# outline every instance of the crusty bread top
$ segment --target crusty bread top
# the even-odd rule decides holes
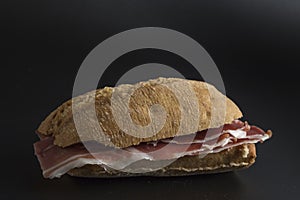
[[[181,118],[182,112],[188,113],[190,122],[194,122],[196,118],[199,119],[195,131],[200,131],[205,129],[218,127],[224,124],[230,123],[235,119],[242,117],[242,114],[238,107],[228,98],[223,95],[213,86],[205,82],[175,78],[159,78],[131,85],[132,84],[120,85],[114,88],[108,87],[84,94],[77,97],[64,103],[55,110],[42,122],[37,131],[38,133],[46,135],[51,135],[55,138],[54,144],[62,147],[66,147],[79,142],[94,140],[105,145],[122,148],[138,144],[142,142],[154,141],[165,138],[173,137],[177,135],[186,135],[192,132],[182,130],[188,130],[189,123],[182,123]],[[149,115],[149,107],[155,104],[158,104],[164,107],[166,114],[166,120],[163,127],[157,134],[146,137],[148,133],[142,133],[145,137],[136,137],[126,133],[120,129],[113,116],[111,104],[112,93],[115,92],[121,97],[128,88],[136,88],[130,98],[129,105],[129,110],[130,116],[133,122],[138,125],[145,126],[151,123],[151,119]],[[199,116],[193,115],[194,109],[192,102],[181,108],[179,101],[167,85],[173,85],[181,91],[180,95],[186,99],[192,99],[193,95],[186,91],[183,85],[188,84],[193,89],[199,108]],[[95,106],[98,122],[103,131],[97,132],[90,131],[92,122],[89,111],[92,102],[93,94],[95,94]],[[82,134],[82,128],[79,137],[76,129],[72,112],[72,103],[79,107],[80,116],[84,118],[84,124],[79,124],[85,128]],[[74,115],[78,115],[79,113],[74,113]],[[120,106],[125,106],[121,103]]]

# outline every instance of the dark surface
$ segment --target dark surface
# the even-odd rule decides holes
[[[1,181],[0,198],[58,199],[68,197],[75,199],[89,198],[98,199],[122,199],[131,198],[156,199],[160,198],[177,199],[298,199],[299,193],[299,124],[299,76],[297,72],[299,68],[300,38],[300,1],[266,0],[244,1],[191,1],[185,4],[178,1],[165,1],[158,3],[147,1],[100,1],[32,1],[1,1],[1,80],[1,123],[2,127],[1,148]],[[50,180],[43,180],[38,162],[33,153],[32,145],[37,139],[34,131],[46,115],[64,101],[71,97],[73,83],[76,73],[85,57],[95,46],[108,37],[125,30],[145,26],[154,26],[170,28],[186,34],[198,41],[210,54],[219,68],[225,84],[227,95],[237,102],[244,114],[244,119],[265,129],[273,129],[274,136],[270,141],[257,145],[258,155],[256,164],[247,170],[234,173],[202,176],[173,178],[153,178],[105,179],[101,180],[73,178],[65,176],[60,179]],[[171,66],[184,65],[184,61],[169,55],[160,55],[159,51],[148,55],[144,52],[115,63],[115,69],[148,62],[154,59]],[[112,85],[117,80],[116,73],[111,69],[111,79],[103,79],[101,85]],[[196,76],[187,72],[185,75],[190,78]]]

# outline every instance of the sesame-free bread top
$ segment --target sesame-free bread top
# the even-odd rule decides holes
[[[175,78],[160,78],[134,84],[125,84],[114,87],[108,87],[84,94],[74,98],[64,103],[51,113],[41,124],[37,129],[37,133],[54,136],[54,144],[62,147],[66,147],[79,142],[94,140],[105,145],[123,148],[134,145],[137,145],[142,142],[155,141],[180,135],[186,135],[192,133],[184,130],[189,130],[190,123],[181,123],[182,112],[189,113],[188,117],[192,123],[198,118],[196,131],[219,127],[219,126],[230,123],[234,120],[243,116],[241,112],[235,103],[221,93],[213,86],[205,82]],[[120,129],[114,118],[112,111],[111,102],[112,93],[114,92],[121,97],[126,94],[127,89],[135,89],[130,98],[129,107],[130,116],[133,122],[138,125],[145,126],[152,122],[149,113],[149,109],[153,104],[158,104],[164,107],[166,114],[166,119],[163,127],[157,134],[146,137],[136,137],[126,133]],[[91,106],[95,106],[96,114],[96,119],[103,131],[102,132],[94,131],[93,126],[90,110]],[[81,130],[80,137],[76,130],[73,114],[78,116],[80,114],[81,118],[84,123],[80,124],[86,129]],[[183,97],[187,101],[192,101],[182,108],[176,94],[168,86],[168,85],[179,90],[180,98]],[[195,108],[192,102],[195,99],[199,107],[199,115],[195,116],[194,112]],[[80,109],[77,113],[72,113],[72,102]],[[184,87],[188,84],[194,92],[194,95]],[[95,94],[95,104],[91,105],[93,94]],[[120,106],[127,106],[120,103]]]

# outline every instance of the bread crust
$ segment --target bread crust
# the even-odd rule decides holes
[[[86,165],[82,167],[73,169],[68,172],[69,175],[79,177],[104,178],[117,177],[140,176],[181,176],[203,174],[207,174],[224,172],[247,168],[251,166],[255,162],[256,154],[255,144],[244,144],[234,147],[230,148],[218,153],[209,154],[202,158],[195,156],[185,156],[178,159],[170,165],[156,171],[149,172],[143,173],[131,173],[114,170],[105,170],[102,166],[98,165]]]
[[[90,92],[74,98],[74,102],[79,105],[80,109],[84,114],[85,120],[86,132],[78,136],[74,122],[72,111],[72,100],[65,102],[55,110],[42,122],[37,131],[38,133],[46,135],[51,135],[55,138],[53,143],[61,147],[66,147],[73,144],[90,140],[94,140],[105,145],[123,148],[134,145],[137,145],[142,142],[156,141],[160,139],[173,137],[176,135],[183,135],[190,134],[190,132],[182,132],[178,134],[180,123],[181,115],[178,101],[173,93],[161,84],[189,84],[193,89],[197,98],[200,112],[197,131],[218,127],[224,124],[230,123],[235,119],[242,117],[242,113],[233,101],[222,94],[213,86],[204,82],[174,78],[159,78],[156,79],[138,83],[134,85],[121,85],[115,88],[107,87],[96,90],[95,102],[96,112],[99,124],[105,133],[96,132],[96,134],[89,131],[91,126],[90,121],[90,113],[85,112],[89,108],[93,92]],[[113,116],[111,106],[111,100],[112,92],[117,90],[122,94],[123,87],[139,87],[131,97],[129,107],[131,118],[136,124],[144,126],[150,123],[149,111],[149,107],[154,104],[159,104],[165,107],[167,118],[164,127],[156,134],[152,136],[142,138],[129,135],[122,131],[118,126]],[[225,98],[226,106],[226,111],[225,116],[220,113],[224,108],[224,104],[222,104],[222,98]],[[189,106],[185,111],[189,112],[195,108]],[[211,120],[212,112],[218,117]],[[190,116],[190,120],[194,120],[195,116]],[[188,127],[187,123],[184,127]]]

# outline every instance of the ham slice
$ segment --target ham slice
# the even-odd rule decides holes
[[[83,166],[87,164],[95,164],[103,166],[105,168],[112,168],[118,170],[123,169],[140,160],[146,160],[155,161],[176,159],[185,156],[191,156],[195,155],[204,156],[210,153],[216,153],[232,147],[247,143],[253,143],[262,142],[271,136],[271,132],[265,132],[256,126],[252,126],[238,120],[234,120],[231,124],[227,124],[222,127],[207,130],[188,135],[165,139],[156,142],[142,143],[136,146],[128,147],[123,149],[119,149],[105,146],[93,141],[77,144],[64,148],[59,147],[53,144],[53,137],[44,137],[39,141],[34,144],[35,153],[39,160],[45,178],[52,178],[59,177],[74,168]]]

